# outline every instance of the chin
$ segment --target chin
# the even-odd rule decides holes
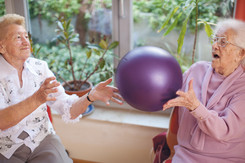
[[[29,58],[30,57],[30,53],[26,54],[24,54],[22,58],[25,60]]]
[[[212,63],[211,65],[215,72],[219,73],[218,68],[218,67],[217,63],[213,62]]]
[[[217,61],[216,63],[213,59],[211,65],[214,70],[217,66]]]

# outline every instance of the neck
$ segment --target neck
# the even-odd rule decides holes
[[[22,72],[24,68],[24,62],[26,61],[19,60],[15,60],[11,58],[6,57],[3,55],[2,55],[7,62],[11,65],[17,70],[20,84],[21,88],[22,86]]]
[[[11,65],[19,72],[22,72],[24,65],[25,60],[17,60],[13,58],[9,58],[9,57],[3,55],[4,59]]]

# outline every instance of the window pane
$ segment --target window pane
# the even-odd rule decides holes
[[[0,16],[3,16],[6,12],[5,8],[5,4],[4,0],[0,0]]]
[[[69,24],[69,20],[71,21],[70,25],[79,36],[76,38],[72,39],[71,49],[73,53],[73,61],[76,79],[79,79],[81,74],[84,75],[80,78],[85,79],[94,70],[102,54],[99,55],[99,51],[93,51],[91,57],[87,58],[89,49],[88,48],[88,44],[94,44],[98,45],[102,39],[110,43],[112,38],[111,34],[112,24],[111,20],[112,14],[112,9],[111,11],[112,4],[111,0],[91,0],[87,1],[75,0],[77,1],[69,0],[60,0],[56,1],[50,0],[45,0],[41,1],[37,0],[29,0],[29,9],[31,20],[32,39],[34,44],[34,55],[41,46],[41,49],[36,57],[46,60],[53,71],[63,78],[69,80],[73,79],[71,72],[66,70],[71,68],[71,62],[68,48],[62,42],[61,32],[57,32],[57,20],[65,20],[65,23]],[[99,65],[99,70],[90,77],[90,81],[95,84],[112,76],[113,74],[113,58],[112,51],[109,51],[105,56],[103,61]],[[85,69],[83,71],[84,65]]]
[[[188,5],[188,1],[178,0],[134,0],[133,5],[134,23],[133,32],[134,48],[140,46],[148,45],[160,47],[168,51],[177,58],[179,62],[183,68],[181,69],[186,70],[191,64],[191,59],[194,40],[195,24],[195,18],[196,14],[194,7],[191,13],[189,20],[187,24],[187,30],[185,35],[184,42],[181,52],[178,56],[177,54],[178,42],[180,32],[184,21],[187,15],[191,8],[191,5]],[[228,18],[233,17],[234,1],[232,0],[216,0],[212,1],[208,0],[199,1],[198,12],[199,13],[198,18],[200,21],[205,21],[214,24],[219,20],[223,18]],[[209,60],[211,56],[211,45],[207,36],[205,32],[203,24],[199,24],[196,47],[195,60]],[[180,5],[176,12],[166,25],[164,29],[159,32],[159,31],[166,20],[176,6]],[[163,36],[171,27],[174,22],[176,25],[168,35]],[[179,15],[179,19],[175,22],[175,18]],[[184,9],[184,5],[187,5],[186,9]]]

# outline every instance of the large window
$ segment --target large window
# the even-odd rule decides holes
[[[167,36],[163,37],[164,31],[157,32],[166,20],[168,15],[174,7],[181,3],[185,3],[185,0],[132,0],[61,0],[56,1],[50,0],[5,0],[6,8],[8,13],[17,13],[28,18],[27,24],[31,33],[34,45],[35,52],[39,52],[39,57],[47,61],[53,70],[59,72],[67,78],[71,78],[70,74],[62,71],[61,64],[69,64],[69,60],[66,54],[67,50],[55,41],[57,35],[56,31],[58,18],[64,17],[67,20],[71,19],[71,24],[79,35],[79,40],[72,45],[74,51],[77,55],[76,59],[80,60],[81,64],[76,66],[81,66],[85,58],[79,54],[86,54],[86,50],[87,42],[98,44],[99,40],[104,39],[110,41],[114,40],[119,41],[119,46],[114,51],[116,56],[108,55],[107,61],[107,69],[109,73],[97,76],[95,75],[92,79],[95,84],[100,81],[113,75],[114,69],[117,65],[120,59],[130,50],[139,46],[151,45],[160,47],[168,51],[175,56],[184,70],[190,66],[191,62],[191,55],[194,39],[194,26],[195,12],[193,12],[188,23],[188,28],[181,53],[177,55],[177,42],[181,26],[185,15],[178,20],[176,27]],[[199,2],[198,10],[199,12],[199,18],[214,24],[220,19],[233,17],[235,0],[203,0]],[[199,25],[197,41],[196,60],[209,60],[210,56],[211,48],[209,40],[202,25]],[[4,4],[4,0],[0,0],[0,6]],[[0,14],[5,14],[3,6]],[[27,12],[26,8],[29,8],[29,12]],[[171,19],[171,23],[175,20]]]
[[[177,54],[178,40],[181,28],[186,17],[186,12],[183,12],[179,19],[176,23],[177,25],[175,27],[168,35],[164,36],[163,35],[167,28],[166,28],[160,32],[158,32],[161,27],[167,19],[169,15],[174,8],[179,5],[181,6],[175,14],[176,16],[171,19],[170,20],[167,26],[169,26],[174,23],[175,18],[180,12],[184,10],[184,6],[188,6],[188,1],[178,0],[153,0],[134,0],[133,3],[133,47],[148,45],[160,47],[168,51],[177,58],[182,67],[183,71],[187,69],[191,65],[192,56],[191,58],[194,41],[195,24],[196,10],[192,10],[188,24],[183,46],[180,54]],[[226,18],[233,18],[234,9],[235,5],[234,0],[202,0],[198,2],[198,17],[199,23],[204,20],[212,25],[210,26],[214,28],[216,23],[220,20]],[[208,37],[205,32],[204,25],[202,24],[198,24],[198,31],[196,49],[195,56],[195,61],[202,60],[211,60],[211,44]]]
[[[79,0],[73,1],[61,0],[57,1],[47,0],[40,1],[36,0],[28,0],[31,26],[31,33],[34,45],[34,54],[38,52],[37,57],[46,60],[49,64],[50,67],[60,80],[73,80],[72,72],[67,70],[70,69],[69,49],[65,46],[61,44],[60,36],[60,32],[56,32],[63,21],[67,24],[71,20],[70,27],[78,35],[77,40],[73,39],[74,43],[70,44],[74,58],[73,63],[76,79],[83,78],[85,79],[87,74],[91,73],[101,57],[93,53],[89,59],[87,56],[88,46],[96,44],[97,46],[101,40],[105,40],[110,44],[112,41],[112,4],[111,0],[91,0],[85,1]],[[114,71],[113,58],[112,52],[104,56],[104,67],[100,70],[96,70],[100,73],[94,73],[89,79],[94,85],[101,81],[106,79],[112,76]],[[86,63],[86,72],[83,71],[83,68]],[[79,75],[84,74],[84,77]]]
[[[0,12],[0,16],[4,15],[6,11],[5,8],[4,0],[0,0],[0,10],[1,8]]]

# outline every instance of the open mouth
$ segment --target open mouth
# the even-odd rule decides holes
[[[214,53],[213,54],[213,58],[217,59],[221,57],[217,54],[215,53]]]

